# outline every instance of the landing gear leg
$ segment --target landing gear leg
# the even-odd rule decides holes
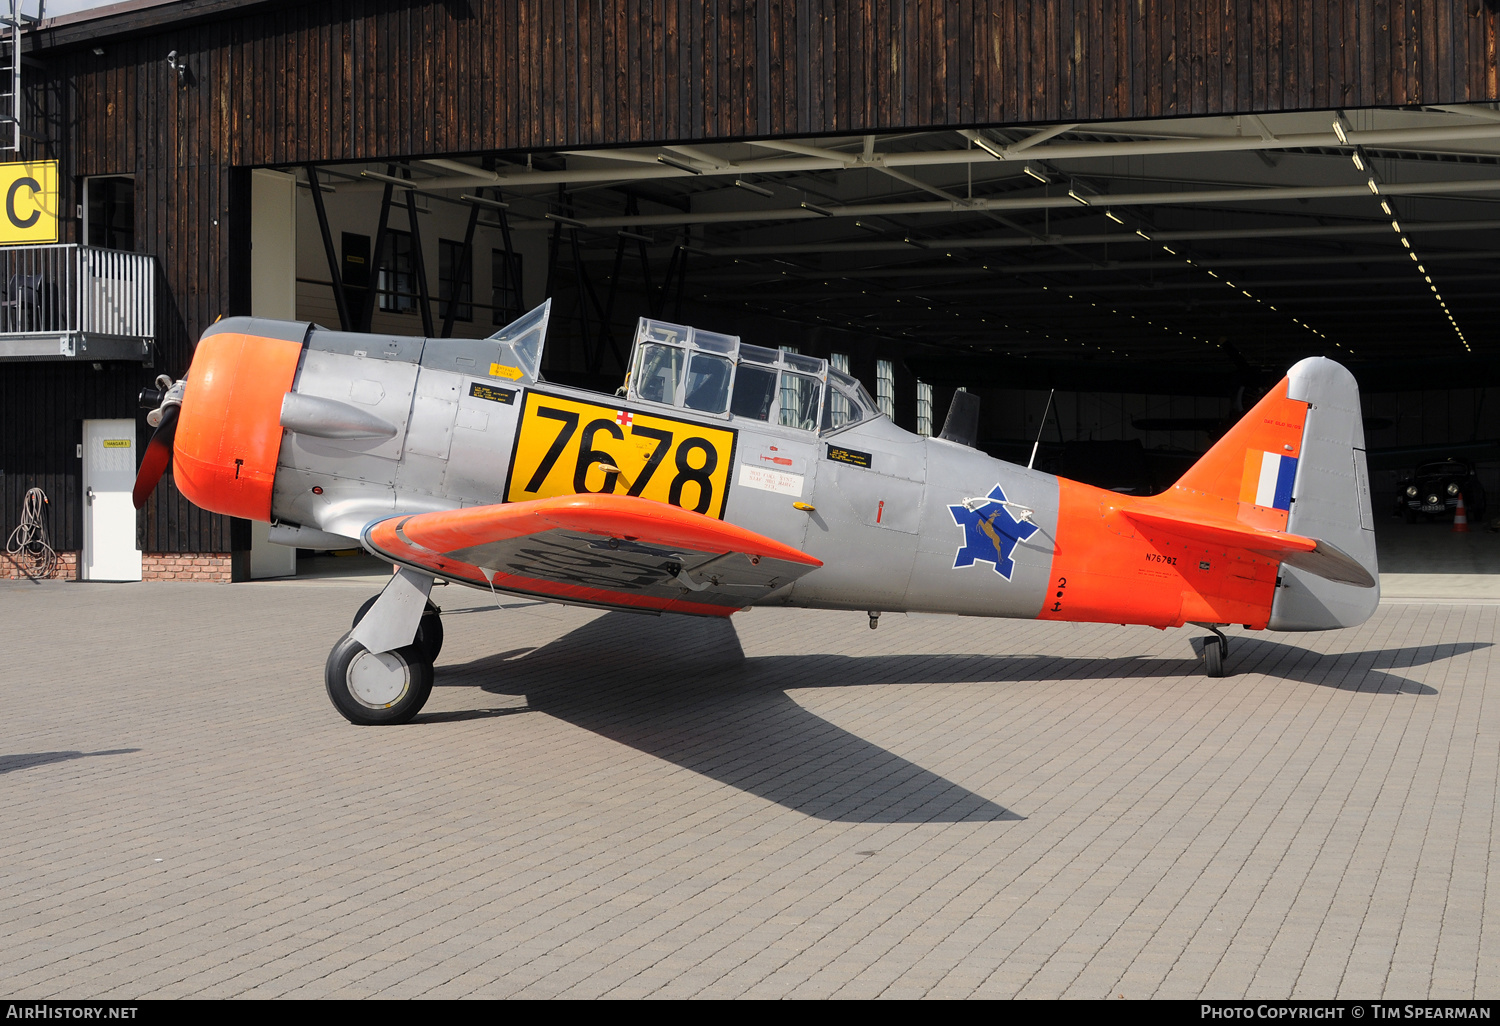
[[[1219,678],[1225,676],[1225,663],[1228,647],[1227,638],[1217,626],[1211,624],[1199,623],[1195,625],[1212,631],[1214,637],[1193,640],[1195,649],[1200,646],[1205,665],[1205,672],[1208,677]]]
[[[360,609],[353,628],[333,647],[325,666],[325,684],[334,708],[353,723],[365,725],[405,723],[417,714],[431,693],[434,660],[442,642],[441,621],[435,606],[427,600],[434,578],[414,570],[402,569],[376,598]]]
[[[413,644],[425,652],[429,662],[435,663],[441,651],[444,639],[443,625],[441,619],[441,609],[428,599],[417,629]],[[361,621],[380,596],[376,595],[368,599],[356,613],[351,624],[351,629],[358,626]]]
[[[879,617],[881,616],[881,612],[877,611],[868,611],[869,623],[869,627],[872,631],[878,628]]]

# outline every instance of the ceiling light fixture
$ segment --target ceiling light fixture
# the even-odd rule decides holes
[[[1005,155],[1004,150],[997,146],[991,141],[978,132],[976,132],[969,138],[978,146],[997,159],[1004,159]]]
[[[1039,182],[1046,184],[1051,180],[1043,173],[1033,168],[1032,164],[1028,163],[1022,167],[1023,173]]]
[[[688,163],[665,154],[658,154],[656,160],[661,164],[696,175],[702,175],[703,171]]]
[[[834,216],[832,211],[810,203],[803,202],[798,205],[803,209],[824,217],[830,217]]]
[[[1105,216],[1116,223],[1123,225],[1124,221],[1118,216],[1114,214],[1112,210],[1105,210]]]
[[[1347,126],[1342,113],[1338,113],[1332,123],[1332,128],[1341,145],[1348,145]]]
[[[570,226],[576,228],[584,228],[588,227],[587,223],[582,220],[567,216],[550,212],[546,212],[543,216],[546,219]]]
[[[509,204],[504,202],[465,194],[461,194],[460,199],[465,202],[496,209],[509,209]]]
[[[739,179],[735,179],[733,184],[737,187],[768,198],[774,195],[772,191],[756,184]]]

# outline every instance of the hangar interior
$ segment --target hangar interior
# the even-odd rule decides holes
[[[1362,382],[1377,511],[1393,510],[1396,483],[1419,462],[1451,456],[1475,462],[1486,491],[1500,495],[1500,417],[1493,350],[1500,221],[1500,110],[1481,104],[1283,113],[570,150],[283,167],[257,172],[256,239],[282,229],[295,249],[294,303],[279,306],[283,316],[399,334],[485,336],[549,295],[556,299],[546,375],[611,392],[623,376],[636,317],[650,314],[843,361],[908,429],[936,433],[956,387],[982,394],[981,445],[1000,457],[1025,463],[1039,438],[1038,466],[1094,483],[1135,492],[1163,489],[1298,358],[1325,354],[1349,365]],[[295,216],[275,211],[295,191]]]

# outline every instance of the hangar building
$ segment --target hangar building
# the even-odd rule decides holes
[[[1399,472],[1428,457],[1461,456],[1499,496],[1500,116],[1493,0],[1227,0],[1211,9],[1190,0],[680,0],[562,5],[524,0],[130,0],[11,18],[0,50],[10,86],[0,99],[0,160],[56,168],[56,240],[0,246],[0,520],[8,533],[30,487],[44,489],[61,574],[111,577],[106,537],[134,546],[142,575],[270,576],[295,572],[295,557],[244,523],[193,509],[166,480],[138,516],[102,500],[108,468],[150,438],[135,396],[159,374],[182,376],[199,333],[221,315],[250,314],[401,335],[485,337],[548,296],[555,298],[546,377],[614,390],[639,316],[660,316],[827,358],[850,369],[903,427],[935,431],[957,387],[982,394],[982,445],[1022,463],[1040,436],[1042,466],[1118,489],[1158,490],[1297,358],[1323,353],[1349,364],[1364,390],[1377,510],[1389,510]]]

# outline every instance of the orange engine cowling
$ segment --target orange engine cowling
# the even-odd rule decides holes
[[[261,521],[270,521],[272,490],[283,430],[279,422],[283,398],[293,385],[303,344],[298,342],[221,330],[205,336],[198,345],[191,364],[174,443],[174,479],[179,490],[196,505],[210,511]]]

